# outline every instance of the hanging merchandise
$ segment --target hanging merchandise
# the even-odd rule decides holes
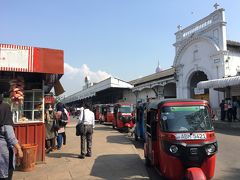
[[[10,96],[12,103],[17,104],[23,104],[24,96],[24,79],[22,77],[18,77],[10,81]]]

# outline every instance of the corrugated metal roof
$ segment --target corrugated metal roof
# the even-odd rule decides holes
[[[234,53],[240,53],[240,42],[227,40],[227,50]]]
[[[227,45],[234,46],[240,46],[240,42],[229,40],[227,40]]]
[[[170,76],[173,76],[175,72],[175,68],[170,68],[165,70],[164,70],[160,72],[156,73],[140,78],[139,78],[135,80],[130,81],[129,83],[135,86],[141,84],[155,80],[163,78]]]
[[[106,79],[89,87],[89,88],[82,90],[69,96],[65,98],[63,102],[66,103],[72,102],[78,100],[84,99],[90,97],[95,96],[97,92],[111,88],[123,88],[130,89],[134,87],[130,84],[124,81],[117,78],[111,77],[110,77]]]
[[[240,85],[240,76],[233,76],[235,77],[230,77],[218,79],[216,79],[205,81],[201,81],[197,84],[197,88],[201,89],[210,88],[222,88],[230,86],[239,85]]]

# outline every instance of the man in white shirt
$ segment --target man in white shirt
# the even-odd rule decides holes
[[[85,109],[82,109],[82,110],[79,117],[79,122],[77,123],[82,123],[84,124],[85,132],[82,136],[81,134],[81,156],[80,154],[79,158],[84,159],[86,154],[87,157],[91,157],[92,155],[92,139],[93,129],[95,126],[95,117],[94,113],[90,110],[90,107],[87,103],[85,106]],[[85,153],[86,151],[86,141],[87,143],[87,153]]]

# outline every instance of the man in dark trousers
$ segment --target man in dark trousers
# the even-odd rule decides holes
[[[92,141],[93,129],[95,125],[95,117],[94,113],[90,110],[90,106],[87,104],[85,104],[85,108],[84,109],[80,115],[79,120],[80,121],[84,124],[85,133],[82,135],[81,136],[81,155],[80,153],[79,158],[83,159],[86,157],[84,156],[91,157],[92,155]],[[87,149],[86,146],[86,142],[87,144]]]
[[[222,101],[219,106],[220,106],[221,112],[221,120],[224,121],[225,121],[226,112],[225,109],[225,100],[222,100]]]

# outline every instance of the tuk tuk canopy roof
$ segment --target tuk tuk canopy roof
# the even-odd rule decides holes
[[[149,103],[147,107],[148,110],[155,109],[155,110],[159,108],[159,106],[160,106],[166,103],[170,103],[174,102],[178,103],[183,102],[196,102],[205,104],[208,103],[206,100],[192,99],[163,99],[165,100],[160,100],[155,102]]]

